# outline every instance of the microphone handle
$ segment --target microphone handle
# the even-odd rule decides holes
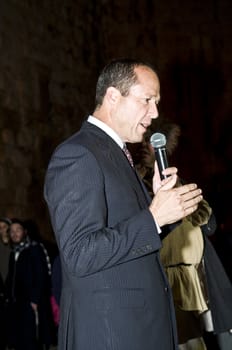
[[[161,179],[162,180],[168,177],[167,175],[163,175],[162,172],[162,171],[168,167],[168,162],[167,158],[166,151],[165,147],[161,147],[159,148],[155,148],[155,157],[157,161],[159,171]]]

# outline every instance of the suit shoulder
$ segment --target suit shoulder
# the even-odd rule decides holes
[[[53,157],[67,157],[71,155],[72,157],[81,153],[90,152],[94,154],[99,150],[104,150],[113,142],[111,138],[103,131],[97,127],[89,123],[85,123],[79,131],[72,135],[67,139],[57,146],[53,154]]]

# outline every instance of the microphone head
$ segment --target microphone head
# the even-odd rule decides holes
[[[166,145],[166,138],[164,134],[160,133],[154,133],[150,138],[150,142],[154,149],[155,148],[160,148]]]

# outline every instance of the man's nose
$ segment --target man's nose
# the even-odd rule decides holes
[[[159,115],[158,110],[157,103],[155,101],[151,100],[150,102],[150,106],[149,113],[151,117],[151,119],[155,119],[158,118]]]

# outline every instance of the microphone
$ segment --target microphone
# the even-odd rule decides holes
[[[162,171],[168,167],[168,162],[166,152],[166,138],[164,134],[160,133],[154,133],[150,138],[150,142],[155,152],[155,157],[157,161],[159,171],[161,180],[162,180],[168,177],[167,175],[163,175],[162,172]]]

